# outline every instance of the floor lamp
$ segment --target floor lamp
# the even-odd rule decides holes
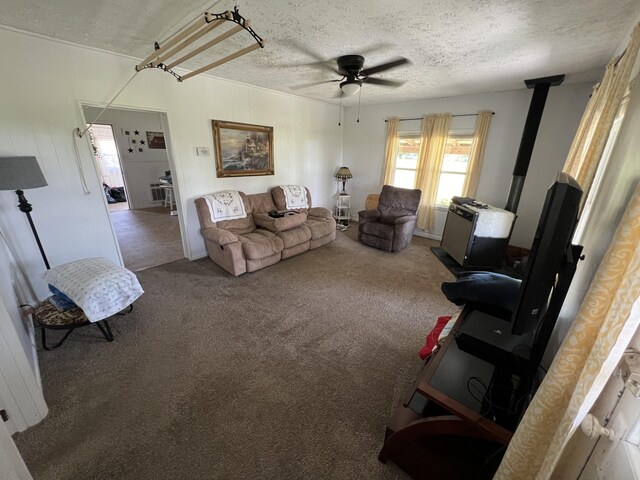
[[[27,189],[43,187],[48,185],[41,170],[35,156],[0,156],[0,190],[15,190],[19,201],[18,206],[19,210],[25,213],[27,217],[44,262],[48,270],[50,266],[31,216],[32,206],[25,197],[22,189]]]

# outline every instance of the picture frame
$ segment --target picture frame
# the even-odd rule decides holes
[[[165,141],[164,132],[160,132],[146,131],[147,144],[147,148],[152,149],[166,149],[166,145]]]
[[[218,178],[228,177],[249,176],[274,175],[273,136],[273,127],[216,120],[212,120],[212,126],[216,159],[216,174]]]

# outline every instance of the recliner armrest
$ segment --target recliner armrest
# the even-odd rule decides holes
[[[373,209],[369,210],[363,210],[358,212],[359,218],[362,220],[368,221],[376,219],[380,217],[380,211],[377,209]]]
[[[402,216],[395,219],[393,223],[396,224],[400,224],[407,223],[414,220],[418,220],[416,215],[405,215],[407,216]]]
[[[224,245],[239,241],[238,240],[238,237],[234,234],[226,230],[214,227],[213,227],[202,230],[202,232],[205,238],[210,241],[219,245]]]

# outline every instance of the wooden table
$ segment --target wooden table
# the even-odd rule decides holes
[[[390,460],[397,464],[415,479],[491,479],[531,397],[529,378],[514,367],[514,362],[491,362],[461,349],[455,339],[470,310],[464,309],[452,331],[436,354],[430,357],[409,392],[405,402],[396,408],[386,429],[385,440],[378,459],[385,463]]]

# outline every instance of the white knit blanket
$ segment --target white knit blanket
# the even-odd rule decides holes
[[[303,209],[309,208],[307,200],[307,194],[305,186],[293,185],[282,185],[279,187],[283,190],[285,198],[285,205],[287,209]]]
[[[208,204],[212,222],[217,222],[221,221],[237,219],[246,217],[246,213],[243,201],[238,191],[234,190],[228,190],[202,196]]]

